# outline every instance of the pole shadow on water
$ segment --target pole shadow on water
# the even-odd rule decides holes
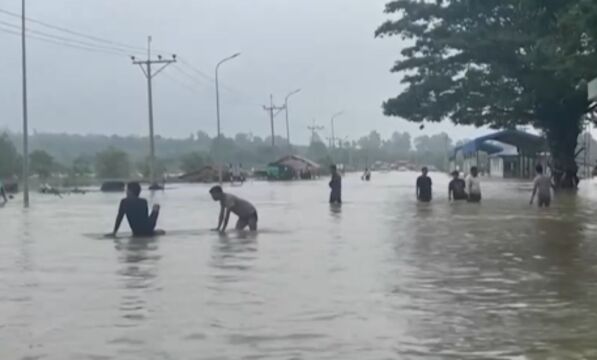
[[[152,292],[146,291],[156,287],[155,280],[158,276],[159,261],[162,257],[156,252],[159,250],[158,241],[153,238],[131,238],[124,240],[115,240],[115,248],[118,252],[120,262],[122,266],[117,272],[123,284],[123,294],[120,306],[122,317],[126,322],[123,326],[135,326],[144,321],[147,315],[150,311],[147,298]]]

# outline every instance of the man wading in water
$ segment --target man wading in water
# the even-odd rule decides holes
[[[550,207],[551,201],[551,191],[552,185],[550,177],[544,175],[544,170],[542,165],[537,165],[536,168],[537,175],[534,180],[534,186],[530,203],[532,205],[538,192],[538,207]]]
[[[432,181],[428,174],[428,168],[423,166],[422,171],[422,175],[417,179],[416,186],[416,196],[418,201],[427,203],[432,201]]]
[[[0,180],[0,197],[1,197],[3,201],[2,205],[6,204],[8,201],[8,200],[5,189],[2,182]]]
[[[244,230],[247,226],[252,231],[257,231],[258,216],[257,211],[251,203],[232,194],[225,193],[221,186],[213,186],[210,191],[213,200],[220,202],[221,208],[218,223],[218,227],[213,231],[225,232],[231,212],[238,216],[238,220],[236,226],[236,230]]]
[[[470,168],[470,173],[466,179],[466,184],[468,195],[468,201],[472,203],[481,203],[481,189],[480,180],[478,174],[478,167],[474,166]]]
[[[342,179],[337,169],[337,165],[330,165],[330,169],[332,177],[329,183],[329,186],[331,190],[330,197],[330,201],[329,199],[330,204],[342,204]]]
[[[467,200],[468,198],[465,188],[467,187],[465,181],[459,178],[459,171],[455,171],[452,173],[453,179],[449,184],[449,201],[455,200],[453,201]]]

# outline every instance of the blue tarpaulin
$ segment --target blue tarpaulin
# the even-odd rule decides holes
[[[514,146],[520,150],[518,151],[530,155],[534,155],[543,152],[545,148],[545,140],[540,136],[517,130],[505,130],[477,138],[465,144],[454,149],[454,158],[458,152],[462,152],[465,157],[474,155],[478,152],[484,152],[490,155],[498,153],[504,150],[503,148],[495,144],[487,143],[489,141],[495,141]]]

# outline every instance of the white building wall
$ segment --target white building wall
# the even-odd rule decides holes
[[[498,157],[493,157],[491,158],[490,159],[490,173],[491,177],[502,178],[504,178],[504,162],[502,158]]]

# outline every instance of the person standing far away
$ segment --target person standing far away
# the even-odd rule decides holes
[[[141,187],[138,182],[131,182],[127,184],[127,197],[121,200],[113,232],[109,235],[115,237],[119,229],[125,214],[134,237],[147,237],[155,235],[161,235],[165,232],[155,230],[156,225],[160,209],[160,205],[154,205],[151,214],[148,215],[148,204],[146,200],[140,197]]]
[[[331,175],[331,179],[329,183],[329,186],[331,190],[330,199],[330,204],[342,204],[342,180],[341,176],[338,171],[336,165],[331,165],[330,167]]]
[[[537,174],[534,180],[534,185],[530,203],[532,205],[538,192],[538,207],[550,207],[551,201],[551,191],[552,185],[550,177],[544,175],[544,171],[543,166],[539,164],[536,167],[536,172]]]
[[[431,202],[432,198],[432,181],[428,174],[428,168],[423,166],[422,171],[422,175],[417,178],[416,187],[416,192],[417,200],[421,202]]]
[[[0,181],[0,197],[1,197],[3,201],[3,205],[7,203],[8,201],[7,195],[3,184],[1,180]]]
[[[213,200],[219,202],[221,206],[220,213],[218,220],[218,227],[212,230],[224,233],[227,227],[229,221],[230,213],[233,213],[239,217],[236,225],[236,230],[244,230],[247,226],[252,231],[257,231],[258,216],[256,208],[249,202],[234,195],[230,194],[224,192],[221,186],[215,186],[210,189],[210,194]]]
[[[362,177],[362,180],[365,181],[370,181],[371,179],[371,171],[367,168],[366,168]]]
[[[470,170],[470,174],[466,177],[466,186],[468,194],[468,201],[472,203],[477,203],[481,202],[481,188],[479,175],[477,166],[473,166]]]
[[[466,191],[466,184],[464,180],[459,177],[460,173],[456,170],[456,171],[452,172],[453,179],[449,182],[449,201],[456,201],[467,200],[468,198]]]

